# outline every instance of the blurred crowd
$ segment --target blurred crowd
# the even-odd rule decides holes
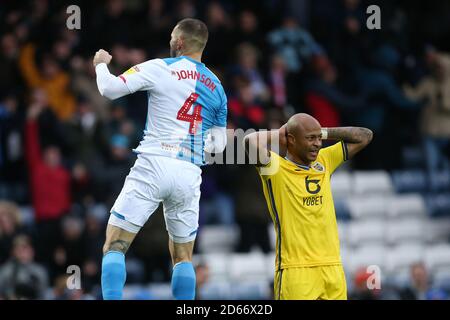
[[[210,36],[203,60],[221,79],[228,96],[228,128],[279,128],[293,112],[306,112],[316,117],[324,127],[351,125],[369,127],[376,135],[369,148],[351,163],[351,168],[392,170],[412,166],[422,167],[430,173],[443,170],[450,173],[450,44],[446,40],[450,35],[450,3],[446,1],[370,1],[381,6],[381,30],[369,30],[366,26],[368,2],[361,0],[250,0],[246,1],[194,0],[141,0],[69,1],[30,0],[26,1],[2,1],[0,8],[0,197],[0,280],[0,298],[48,298],[48,288],[52,288],[52,299],[99,298],[101,251],[109,211],[135,159],[131,149],[137,146],[142,136],[147,109],[147,99],[144,91],[110,102],[98,93],[92,59],[96,50],[104,48],[114,56],[109,70],[117,75],[134,65],[149,59],[168,56],[170,33],[176,22],[185,17],[197,17],[207,22]],[[202,197],[200,211],[200,225],[217,224],[238,225],[241,236],[236,252],[246,252],[258,248],[264,252],[270,252],[268,228],[270,222],[257,173],[249,164],[203,167]],[[137,238],[128,255],[128,283],[170,280],[170,259],[167,248],[167,236],[160,207]],[[79,265],[82,271],[83,290],[67,292],[65,284],[68,276],[65,269],[70,265]],[[77,3],[81,9],[81,30],[68,30],[66,7]]]

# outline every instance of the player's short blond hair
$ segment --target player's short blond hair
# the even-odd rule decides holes
[[[191,18],[186,18],[177,23],[176,27],[175,27],[180,34],[184,41],[185,45],[187,51],[192,52],[202,52],[206,45],[208,38],[208,29],[205,23],[200,20]]]

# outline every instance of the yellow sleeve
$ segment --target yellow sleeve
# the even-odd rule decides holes
[[[338,167],[344,162],[348,160],[348,152],[346,142],[340,141],[334,145],[321,149],[320,152],[326,163],[326,167],[330,170],[330,173],[333,173],[336,169]]]

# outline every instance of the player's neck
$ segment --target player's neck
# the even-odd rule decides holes
[[[288,151],[286,156],[285,158],[289,161],[297,165],[309,167],[310,163],[311,162],[307,163],[303,161],[298,157],[292,154]]]
[[[201,63],[202,55],[201,53],[182,53],[181,56],[185,56],[197,61]]]

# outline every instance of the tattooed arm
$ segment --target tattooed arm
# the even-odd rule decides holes
[[[373,137],[373,133],[370,129],[359,127],[335,127],[331,128],[322,128],[323,139],[336,140],[342,140],[347,144],[348,155],[349,159],[366,147],[371,141]]]

